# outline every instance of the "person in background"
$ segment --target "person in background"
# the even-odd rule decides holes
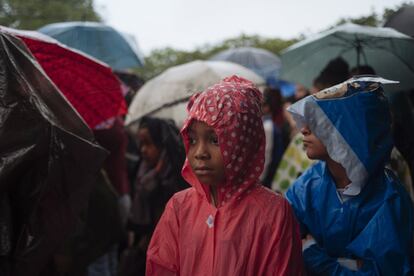
[[[282,98],[279,90],[272,88],[265,88],[263,95],[262,111],[263,113],[263,123],[266,141],[265,152],[265,159],[264,170],[260,178],[264,186],[270,188],[277,167],[279,163],[284,150],[283,145],[283,138],[281,128],[283,123],[282,102]],[[282,118],[277,120],[279,123],[278,125],[273,118],[278,118]]]
[[[284,131],[283,135],[284,137],[288,137],[288,139],[285,139],[284,143],[284,147],[285,149],[288,145],[290,141],[298,132],[295,126],[295,122],[291,117],[289,113],[286,110],[290,105],[308,95],[309,95],[309,91],[306,88],[306,87],[301,84],[296,84],[295,87],[295,91],[293,95],[284,99],[282,106],[282,115],[284,120],[287,127],[282,131]]]
[[[187,107],[188,116],[181,131],[187,155],[182,174],[185,179],[192,187],[176,194],[169,201],[153,235],[147,254],[147,275],[244,275],[248,276],[285,275],[302,275],[303,271],[300,248],[299,230],[289,205],[284,198],[261,185],[259,180],[264,163],[265,138],[260,108],[262,102],[261,93],[251,82],[233,75],[191,97]]]
[[[118,199],[118,211],[120,215],[121,224],[124,231],[122,232],[126,232],[126,224],[131,204],[127,171],[126,161],[125,157],[127,144],[127,135],[124,127],[124,123],[122,117],[116,117],[107,121],[106,124],[102,124],[99,128],[94,130],[94,134],[97,142],[109,152],[109,155],[106,159],[103,168],[112,187]],[[119,243],[123,240],[121,235],[118,242],[108,252],[99,258],[93,263],[88,266],[88,276],[99,276],[103,275],[114,276],[117,274],[118,266],[118,255]]]
[[[128,244],[129,248],[135,250],[136,260],[132,264],[135,268],[123,268],[126,270],[135,271],[136,275],[144,275],[145,271],[145,261],[147,248],[155,227],[164,209],[167,202],[173,194],[183,189],[188,187],[181,175],[181,170],[185,157],[185,152],[178,129],[173,121],[149,117],[143,117],[139,123],[137,137],[141,160],[136,174],[134,186],[134,193],[128,227]]]
[[[406,191],[392,171],[388,170],[385,166],[389,159],[393,145],[391,134],[391,118],[388,103],[383,93],[382,84],[391,82],[380,78],[367,78],[362,76],[351,79],[341,84],[307,97],[288,108],[301,131],[308,158],[320,160],[302,174],[287,192],[286,197],[291,204],[300,223],[303,240],[303,255],[308,274],[313,275],[411,275],[410,260],[412,253],[413,221],[413,210],[412,203]]]
[[[285,116],[294,130],[290,131],[293,135],[290,142],[285,151],[281,159],[274,178],[272,182],[272,189],[281,193],[285,193],[292,184],[314,161],[308,158],[303,148],[302,136],[296,127],[296,123],[287,110],[290,104],[286,105]],[[342,82],[349,78],[349,65],[340,57],[330,61],[327,65],[314,80],[311,92],[313,94],[319,91]]]
[[[125,158],[128,140],[127,135],[122,118],[116,117],[108,128],[98,129],[94,130],[95,138],[99,144],[109,151],[109,155],[105,161],[103,168],[107,174],[110,182],[118,194],[120,207],[121,219],[124,225],[126,224],[127,218],[131,204],[130,192],[128,179],[126,159]]]

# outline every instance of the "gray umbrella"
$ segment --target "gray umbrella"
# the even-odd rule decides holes
[[[351,68],[360,65],[368,65],[372,67],[378,75],[388,79],[400,81],[400,85],[389,86],[386,90],[404,90],[414,88],[414,39],[397,31],[390,28],[370,27],[348,23],[317,34],[293,45],[285,50],[281,56],[283,66],[282,69],[281,78],[311,87],[314,79],[328,63],[331,60],[337,57],[341,57],[348,63]]]
[[[61,22],[47,25],[39,29],[38,31],[54,38],[67,46],[77,49],[106,63],[115,70],[124,70],[130,68],[142,67],[144,62],[143,57],[137,45],[135,40],[132,36],[121,33],[108,25],[97,22]]]
[[[269,82],[277,80],[281,66],[281,62],[278,56],[277,56],[271,52],[264,49],[251,47],[241,47],[237,48],[233,48],[222,51],[210,58],[210,60],[214,60],[225,61],[233,62],[241,65],[255,72],[264,79]]]

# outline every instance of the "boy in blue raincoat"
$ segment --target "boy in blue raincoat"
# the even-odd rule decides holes
[[[320,160],[301,175],[285,195],[291,204],[300,223],[303,240],[303,255],[307,270],[312,275],[410,275],[410,258],[412,253],[413,221],[412,204],[408,195],[399,181],[385,166],[389,158],[393,144],[391,136],[391,119],[387,101],[383,94],[382,84],[391,82],[378,77],[361,76],[307,97],[291,106],[288,110],[292,114],[304,136],[303,140],[307,155],[312,159]]]

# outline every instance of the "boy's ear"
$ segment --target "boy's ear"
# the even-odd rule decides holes
[[[200,93],[196,93],[191,96],[187,105],[187,110],[189,113],[195,101],[200,95],[202,93],[198,92]]]

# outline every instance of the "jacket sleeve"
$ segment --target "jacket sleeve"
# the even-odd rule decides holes
[[[378,269],[375,265],[371,260],[363,260],[363,264],[360,270],[356,271],[353,271],[340,265],[337,259],[331,257],[320,247],[316,243],[303,251],[303,256],[307,270],[316,275],[332,275],[339,276],[362,275],[366,276],[371,275],[381,275],[378,271]]]
[[[178,239],[179,227],[178,220],[174,206],[174,197],[169,200],[163,213],[154,232],[147,252],[146,275],[167,276],[175,276],[179,275],[179,254]]]
[[[303,222],[305,221],[306,214],[304,210],[306,209],[306,204],[301,198],[296,195],[305,193],[304,190],[304,186],[301,182],[297,185],[294,185],[290,187],[288,191],[286,192],[285,197],[290,204],[294,212],[294,214],[296,218],[299,223],[300,231],[300,237],[303,238],[309,233],[309,231],[306,226]],[[295,181],[297,182],[302,180],[300,179],[299,179]]]
[[[276,228],[268,241],[269,246],[269,251],[265,253],[264,262],[265,271],[259,274],[261,275],[290,275],[288,276],[304,275],[304,269],[301,248],[301,242],[299,230],[299,227],[294,216],[292,209],[287,201],[284,199],[281,205],[279,215],[274,219]]]
[[[412,223],[413,219],[412,214],[411,202],[397,196],[385,203],[376,213],[364,229],[347,247],[348,251],[364,262],[361,269],[357,271],[352,271],[340,265],[337,260],[328,256],[322,248],[315,244],[304,251],[304,258],[307,269],[316,274],[323,275],[410,275],[410,255],[412,243],[413,228]]]
[[[364,256],[363,259],[369,258],[374,260],[377,267],[382,275],[410,275],[410,255],[412,255],[413,219],[412,204],[407,194],[401,194],[399,195],[395,194],[380,207],[374,216],[363,230],[346,248],[358,256]]]

